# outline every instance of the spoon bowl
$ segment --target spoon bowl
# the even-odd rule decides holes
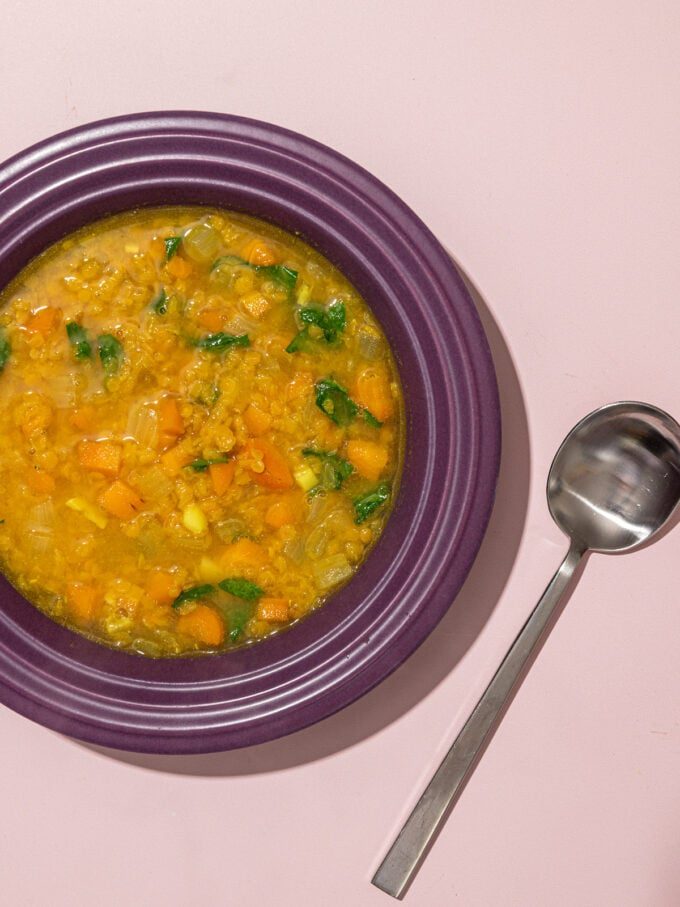
[[[574,427],[560,447],[551,466],[547,488],[548,505],[554,520],[578,547],[604,553],[620,553],[629,551],[647,542],[665,526],[680,500],[680,425],[665,412],[646,403],[622,402],[602,407],[587,416]]]

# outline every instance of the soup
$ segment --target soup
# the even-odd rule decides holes
[[[248,216],[206,208],[144,209],[100,221],[59,242],[30,264],[2,294],[0,310],[0,469],[4,490],[0,511],[0,556],[3,571],[21,593],[51,618],[105,644],[151,656],[218,651],[259,640],[303,618],[351,578],[382,531],[397,489],[404,411],[398,377],[387,341],[365,301],[331,264],[297,237]]]

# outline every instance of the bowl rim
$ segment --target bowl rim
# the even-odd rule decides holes
[[[478,552],[492,509],[500,459],[500,409],[493,361],[477,311],[448,253],[413,211],[379,180],[338,152],[297,133],[249,118],[193,111],[160,111],[116,117],[81,126],[40,142],[0,164],[0,288],[36,254],[73,229],[108,213],[159,203],[209,204],[244,211],[297,231],[341,269],[377,313],[398,361],[407,404],[407,448],[400,492],[381,539],[353,579],[325,605],[294,628],[255,645],[219,655],[153,660],[106,648],[52,622],[24,600],[4,579],[0,580],[0,701],[27,717],[84,741],[116,748],[153,753],[193,753],[217,751],[264,742],[321,720],[360,697],[396,669],[424,640],[451,605]]]

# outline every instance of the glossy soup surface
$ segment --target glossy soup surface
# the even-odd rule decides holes
[[[50,617],[109,645],[156,656],[219,650],[260,639],[303,617],[349,579],[381,533],[394,496],[399,472],[403,414],[398,376],[385,338],[364,300],[329,262],[296,237],[251,218],[211,208],[142,210],[101,221],[60,242],[31,264],[2,295],[0,313],[0,471],[4,496],[0,506],[0,555],[5,573],[20,591]]]

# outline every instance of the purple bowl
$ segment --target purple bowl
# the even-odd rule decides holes
[[[397,359],[406,400],[407,440],[401,490],[382,537],[355,577],[322,608],[293,628],[259,644],[220,655],[154,660],[106,648],[51,622],[0,577],[0,701],[23,715],[76,738],[111,747],[151,753],[197,753],[225,750],[266,741],[309,725],[342,708],[383,680],[423,641],[451,605],[478,551],[492,507],[500,453],[499,403],[492,360],[476,310],[446,252],[417,216],[380,182],[350,160],[305,137],[268,124],[237,117],[190,112],[162,112],[114,118],[66,132],[29,149],[0,166],[0,286],[4,286],[35,255],[67,233],[107,214],[147,205],[196,204],[223,206],[261,217],[299,234],[338,266],[366,298],[382,324]]]

